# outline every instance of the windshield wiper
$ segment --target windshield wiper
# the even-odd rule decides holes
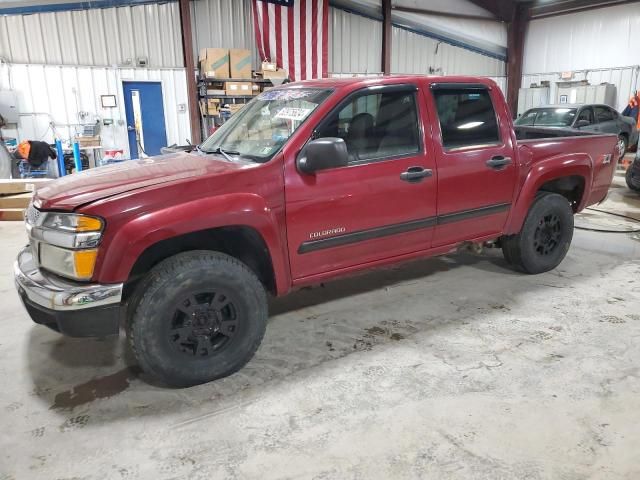
[[[198,146],[198,150],[206,154],[222,154],[227,160],[231,162],[235,160],[229,155],[240,155],[240,153],[236,151],[232,151],[223,149],[220,147],[215,148],[217,149],[209,150],[204,150],[199,147]]]

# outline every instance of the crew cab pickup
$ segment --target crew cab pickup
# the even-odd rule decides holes
[[[191,153],[177,153],[99,168],[64,177],[37,191],[25,217],[30,244],[20,252],[14,270],[17,289],[32,320],[71,336],[101,336],[118,333],[123,325],[140,367],[170,386],[187,386],[209,381],[237,371],[255,354],[264,334],[268,315],[267,294],[282,296],[296,288],[375,267],[450,252],[463,242],[490,242],[501,247],[508,263],[521,272],[534,274],[551,270],[563,260],[572,240],[573,214],[606,198],[617,162],[616,135],[588,135],[515,126],[501,91],[493,81],[484,78],[393,76],[381,78],[328,79],[289,84],[262,92]]]

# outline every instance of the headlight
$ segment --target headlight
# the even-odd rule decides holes
[[[53,272],[65,277],[69,277],[81,280],[88,280],[92,278],[97,254],[97,249],[83,250],[69,250],[44,243],[40,243],[40,263],[42,267]]]
[[[84,215],[80,215],[74,214],[49,212],[45,215],[41,225],[44,228],[54,229],[69,232],[100,232],[103,228],[103,223],[101,219]]]
[[[90,280],[93,274],[98,251],[96,247],[100,244],[105,222],[99,218],[80,214],[48,212],[41,212],[32,223],[27,216],[27,229],[31,238],[35,241],[35,246],[39,254],[40,265],[45,269],[62,276],[78,280]]]

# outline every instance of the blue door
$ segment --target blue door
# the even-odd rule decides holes
[[[160,82],[132,82],[124,81],[123,88],[125,109],[127,124],[130,155],[132,159],[139,158],[139,151],[151,156],[160,154],[160,148],[167,146],[167,141],[162,93],[162,87]]]

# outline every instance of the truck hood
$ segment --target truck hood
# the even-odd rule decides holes
[[[125,162],[91,169],[58,179],[37,190],[34,200],[35,206],[40,209],[71,210],[95,201],[131,191],[164,183],[174,183],[197,177],[216,175],[249,167],[245,162],[230,162],[213,155],[190,154],[181,152]]]

